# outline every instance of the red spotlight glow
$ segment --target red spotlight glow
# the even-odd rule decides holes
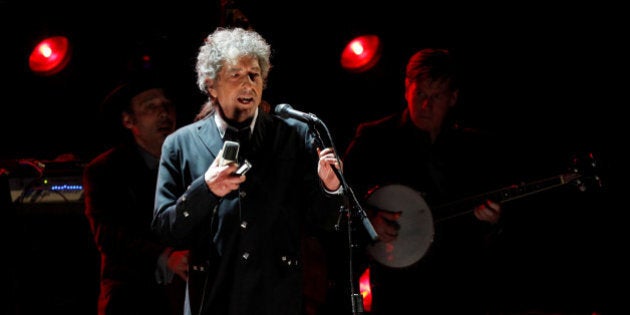
[[[363,307],[365,311],[371,311],[372,297],[371,291],[370,276],[370,270],[371,269],[367,268],[366,269],[360,277],[359,282],[359,287],[363,300]]]
[[[381,53],[381,42],[378,36],[374,35],[362,35],[351,40],[344,49],[341,56],[341,66],[345,69],[352,72],[364,72],[374,67],[380,59]]]
[[[29,57],[29,67],[34,73],[47,76],[55,74],[65,68],[69,61],[70,57],[70,49],[69,40],[63,36],[53,36],[45,39],[38,43],[32,51]]]

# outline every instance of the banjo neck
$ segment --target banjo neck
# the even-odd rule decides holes
[[[463,199],[433,207],[434,223],[438,223],[467,214],[473,212],[475,206],[482,204],[486,200],[490,200],[502,204],[556,188],[572,183],[577,183],[581,191],[585,189],[583,185],[579,180],[584,176],[576,172],[571,172],[542,179],[527,183],[516,184],[488,192],[468,197]]]

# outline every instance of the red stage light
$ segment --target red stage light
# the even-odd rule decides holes
[[[341,66],[345,69],[352,72],[364,72],[374,67],[380,59],[381,53],[381,42],[379,37],[375,35],[362,35],[351,40],[344,49],[341,56]]]
[[[363,305],[364,311],[371,311],[372,297],[371,291],[370,274],[370,269],[366,268],[364,272],[361,275],[359,281],[359,287],[363,300]]]
[[[69,62],[71,53],[70,49],[69,40],[63,36],[52,36],[44,39],[38,43],[32,51],[29,57],[29,67],[34,73],[46,76],[55,74],[64,69]]]

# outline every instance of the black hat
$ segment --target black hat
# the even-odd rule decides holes
[[[129,109],[130,103],[132,98],[142,92],[154,88],[164,88],[164,82],[157,74],[144,72],[142,73],[138,73],[125,79],[116,86],[105,98],[101,104],[100,108],[101,114],[111,117],[119,117],[122,112]]]
[[[126,139],[130,134],[124,127],[122,123],[121,116],[124,111],[130,111],[131,99],[142,92],[154,88],[161,88],[166,89],[164,80],[158,74],[147,72],[133,74],[119,82],[113,90],[109,92],[100,105],[99,109],[100,113],[101,131],[102,135],[105,139],[109,138],[114,139]]]

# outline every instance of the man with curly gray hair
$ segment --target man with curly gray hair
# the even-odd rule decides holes
[[[312,227],[334,221],[341,201],[336,193],[341,186],[332,168],[340,166],[338,155],[330,148],[317,148],[308,124],[297,120],[273,115],[261,109],[263,92],[270,69],[270,46],[256,31],[237,28],[218,28],[206,38],[198,53],[196,66],[199,88],[208,95],[208,100],[194,122],[177,130],[166,139],[162,149],[152,227],[167,243],[177,249],[190,249],[187,314],[291,314],[304,314],[302,240]],[[228,139],[239,143],[239,150],[225,163],[222,148]],[[247,174],[235,174],[240,163],[253,165]]]

